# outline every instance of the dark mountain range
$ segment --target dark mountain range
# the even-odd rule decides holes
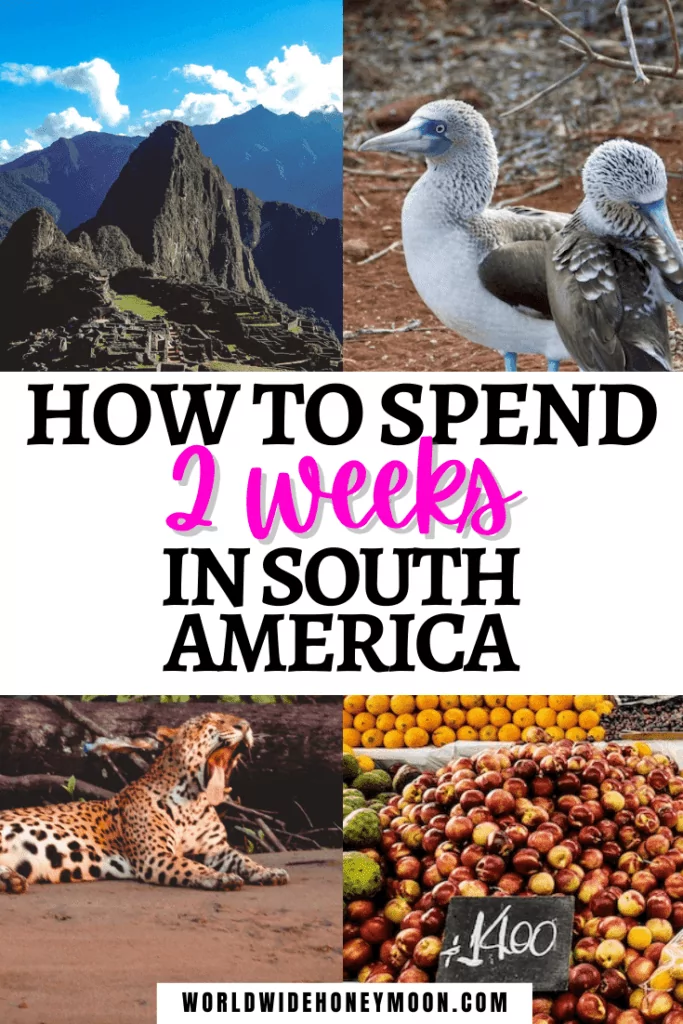
[[[0,239],[5,236],[13,223],[24,213],[33,208],[40,207],[44,209],[56,220],[59,216],[59,210],[55,203],[48,199],[31,187],[12,175],[0,174]]]
[[[284,202],[334,218],[342,218],[342,166],[341,161],[343,121],[340,111],[315,111],[304,117],[295,114],[277,115],[259,105],[243,114],[224,119],[213,125],[195,126],[193,130],[203,152],[210,157],[234,186],[247,188],[263,200]]]
[[[342,251],[341,220],[329,219],[285,203],[263,202],[247,190],[236,189],[236,195],[242,238],[252,251],[256,267],[268,292],[291,309],[298,310],[309,308],[330,323],[340,338],[342,327]]]
[[[141,141],[140,137],[127,137],[95,132],[89,132],[71,139],[60,139],[45,149],[28,153],[0,167],[0,237],[4,236],[11,223],[29,209],[40,205],[56,220],[61,230],[67,232],[96,213],[105,196],[131,154]]]
[[[193,130],[202,150],[219,168],[234,187],[247,188],[263,200],[288,203],[331,217],[341,217],[342,203],[341,163],[342,119],[341,113],[317,111],[303,117],[295,114],[277,115],[259,106],[241,115],[226,118],[214,125],[196,126]],[[60,139],[44,149],[26,154],[0,167],[0,239],[21,213],[40,205],[53,216],[61,230],[67,233],[79,224],[94,217],[108,191],[142,138],[113,135],[105,132],[89,132],[71,139]]]

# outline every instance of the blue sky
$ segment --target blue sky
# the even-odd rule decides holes
[[[126,134],[147,132],[171,115],[189,123],[208,123],[241,112],[260,102],[281,114],[290,110],[303,114],[319,106],[341,104],[342,0],[240,0],[198,5],[186,0],[108,0],[67,0],[4,0],[0,41],[0,163],[26,150],[50,144],[57,137],[94,129]]]

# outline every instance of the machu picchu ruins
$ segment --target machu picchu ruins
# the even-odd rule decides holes
[[[167,371],[241,369],[330,370],[341,369],[340,343],[330,320],[337,318],[334,293],[328,294],[321,310],[312,299],[294,310],[278,298],[278,294],[302,303],[307,293],[297,280],[297,227],[330,249],[328,220],[301,210],[291,217],[285,204],[263,204],[244,190],[235,190],[202,152],[187,126],[169,121],[153,132],[131,155],[94,218],[64,235],[44,208],[31,209],[14,222],[0,246],[0,298],[4,310],[0,325],[0,368],[7,370],[126,370]],[[327,273],[324,264],[313,270],[307,265],[316,262],[301,235],[301,275]],[[266,219],[269,205],[283,224],[281,269],[278,265],[276,227]]]

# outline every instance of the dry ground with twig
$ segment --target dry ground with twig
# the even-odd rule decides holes
[[[635,83],[621,20],[612,1],[596,0],[547,0],[545,6],[609,61],[625,61],[626,72],[595,61],[568,48],[557,26],[531,5],[515,0],[486,0],[475,5],[464,0],[405,0],[391,5],[381,0],[347,0],[345,15],[345,328],[344,361],[346,370],[451,371],[502,370],[502,358],[444,329],[417,296],[404,268],[400,242],[400,211],[405,193],[420,172],[420,163],[391,155],[356,153],[361,140],[399,123],[429,97],[456,96],[474,104],[491,122],[502,161],[496,201],[511,199],[548,209],[572,211],[580,201],[579,169],[593,146],[616,135],[651,145],[663,156],[670,174],[670,208],[675,226],[683,234],[683,80],[651,75],[652,65],[668,73],[675,67],[668,4],[654,1],[631,6],[630,17],[640,62],[650,77],[649,83]],[[675,369],[683,369],[683,331],[672,321]],[[364,334],[363,329],[403,327],[416,319],[420,326],[402,333]],[[545,370],[545,360],[520,356],[519,369]],[[536,100],[537,96],[585,64],[583,73]],[[672,5],[679,35],[683,38],[683,8]],[[370,262],[362,261],[386,248],[390,251]]]

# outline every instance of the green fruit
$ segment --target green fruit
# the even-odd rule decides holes
[[[345,753],[342,757],[342,777],[345,782],[351,782],[360,773],[360,768],[357,759],[353,754]]]
[[[383,884],[382,872],[378,864],[371,858],[361,853],[355,852],[344,852],[343,857],[343,898],[348,901],[356,899],[371,899],[379,893]]]
[[[387,804],[394,794],[390,791],[384,792],[378,794],[374,797],[373,802],[379,804],[381,808]]]
[[[352,810],[365,807],[366,803],[366,800],[362,793],[354,789],[349,789],[343,793],[343,804],[349,806],[351,811]]]
[[[377,812],[367,808],[361,808],[353,811],[343,819],[343,843],[346,848],[359,849],[373,847],[379,844],[381,839],[381,828]]]
[[[354,788],[360,790],[365,796],[372,797],[382,792],[385,792],[391,789],[392,782],[391,777],[386,771],[379,769],[375,769],[372,771],[360,774],[353,781]]]

